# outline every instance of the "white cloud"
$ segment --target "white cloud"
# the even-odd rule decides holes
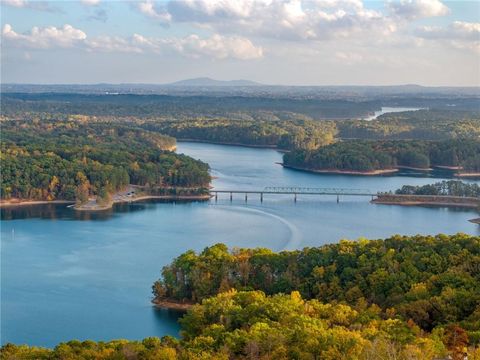
[[[101,0],[81,0],[81,2],[83,5],[90,6],[96,6],[100,4]]]
[[[207,56],[219,59],[232,58],[243,60],[248,60],[261,58],[263,56],[263,52],[262,48],[254,46],[250,40],[240,37],[226,37],[216,34],[206,39],[202,39],[197,35],[192,35],[175,42],[174,46],[179,52],[197,57],[200,56]]]
[[[22,48],[33,49],[67,48],[74,47],[91,52],[97,51],[106,52],[147,53],[155,53],[159,54],[174,52],[189,57],[205,57],[217,59],[225,59],[229,58],[243,60],[257,59],[263,57],[263,49],[254,45],[249,39],[237,36],[224,36],[216,34],[203,38],[195,34],[184,37],[158,38],[148,38],[135,33],[132,37],[108,36],[100,36],[89,38],[82,30],[76,29],[66,23],[61,29],[52,26],[43,28],[33,27],[29,33],[21,34],[14,31],[10,24],[5,24],[2,33],[2,38],[6,44]]]
[[[96,38],[91,41],[87,41],[88,48],[106,51],[110,51],[133,52],[138,53],[149,52],[160,53],[175,52],[188,57],[206,57],[218,59],[224,59],[228,58],[245,60],[257,59],[263,57],[263,49],[254,45],[249,39],[235,36],[229,37],[216,34],[209,37],[203,38],[195,34],[190,35],[182,38],[175,37],[169,38],[148,38],[138,34],[134,34],[131,38],[108,37]]]
[[[16,7],[20,8],[25,7],[27,6],[28,2],[24,0],[3,0],[0,2],[4,5],[13,6],[11,7]]]
[[[45,49],[57,47],[62,48],[71,47],[80,42],[86,39],[86,34],[82,31],[73,27],[67,23],[61,28],[57,28],[53,26],[45,27],[46,28],[33,27],[29,33],[24,34],[20,34],[14,31],[10,24],[5,24],[2,31],[2,39],[3,39],[19,47]]]
[[[128,39],[116,36],[99,36],[94,38],[85,40],[85,44],[86,50],[91,51],[116,52],[139,53],[143,52],[142,48],[136,46]]]
[[[365,8],[360,0],[248,0],[239,1],[219,0],[174,0],[158,3],[148,0],[138,4],[138,9],[144,14],[164,24],[171,24],[177,22],[185,22],[200,25],[220,33],[248,34],[262,37],[293,40],[308,39],[318,40],[351,36],[373,30],[376,34],[388,34],[396,29],[395,24],[380,12]]]
[[[350,53],[342,52],[336,52],[335,55],[335,59],[347,65],[353,65],[357,63],[361,62],[365,59],[364,58],[361,54],[348,52]]]
[[[438,0],[401,0],[400,2],[396,2],[390,1],[387,6],[390,11],[396,16],[409,20],[413,20],[421,18],[435,17],[447,15],[450,11],[448,7]]]
[[[35,0],[36,1],[24,0],[0,0],[1,1],[1,5],[4,5],[19,8],[27,8],[35,10],[55,12],[59,11],[60,10],[56,8],[51,6],[48,2]]]
[[[151,0],[146,0],[148,1],[139,2],[137,5],[139,11],[145,15],[154,19],[161,21],[162,23],[166,23],[170,22],[171,18],[170,14],[167,13],[161,10],[157,10],[155,7],[155,3]]]
[[[446,39],[461,40],[480,41],[480,23],[469,23],[467,22],[455,21],[447,27],[438,27],[426,26],[418,28],[416,31],[417,36],[428,39]]]
[[[416,29],[415,34],[419,37],[423,39],[435,41],[449,45],[455,48],[472,50],[480,53],[480,23],[473,23],[458,21],[456,21],[446,27],[442,27],[424,26]]]

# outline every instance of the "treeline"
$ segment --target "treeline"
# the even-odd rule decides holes
[[[397,113],[387,113],[372,121],[356,120],[340,121],[336,122],[339,133],[339,137],[346,139],[352,138],[359,139],[386,139],[397,140],[404,139],[435,140],[458,139],[462,138],[471,139],[480,139],[480,112],[476,111],[440,110],[420,110]]]
[[[395,191],[395,194],[408,195],[440,195],[449,196],[472,197],[480,197],[480,186],[475,183],[465,183],[461,181],[449,180],[426,185],[420,186],[405,185]]]
[[[259,94],[240,96],[231,96],[227,94],[211,95],[212,94],[183,96],[173,95],[102,94],[49,93],[2,93],[1,102],[2,112],[9,116],[25,112],[45,112],[65,114],[81,114],[99,116],[132,117],[154,117],[160,114],[173,118],[190,117],[229,118],[233,115],[238,114],[249,117],[264,112],[282,116],[289,113],[293,113],[303,116],[307,116],[317,120],[323,119],[354,118],[367,113],[380,107],[380,102],[367,100],[363,101],[327,97],[323,99],[308,97],[293,97],[288,95],[277,97],[272,97]]]
[[[406,360],[430,360],[442,358],[463,359],[467,356],[475,360],[480,354],[478,344],[470,343],[466,333],[460,326],[452,325],[441,328],[430,334],[424,333],[415,324],[395,319],[384,319],[376,306],[370,306],[358,311],[344,304],[325,304],[315,300],[304,300],[296,290],[289,295],[265,296],[264,292],[256,291],[239,292],[232,290],[204,300],[202,304],[194,306],[180,321],[182,328],[182,339],[178,340],[171,337],[147,338],[142,341],[117,340],[108,342],[74,341],[59,344],[53,349],[6,344],[1,349],[1,358],[7,360],[64,360],[88,359],[107,360],[200,360],[204,359],[221,360],[237,359],[282,360],[290,359],[355,360],[389,359]]]
[[[335,123],[330,121],[319,122],[308,120],[274,120],[270,121],[260,120],[253,120],[233,121],[224,119],[212,120],[203,120],[199,119],[187,121],[173,121],[151,122],[145,123],[142,127],[169,135],[179,139],[201,140],[201,141],[247,145],[277,147],[283,149],[315,149],[330,144],[334,141],[337,131]]]
[[[342,170],[365,171],[392,169],[398,166],[427,169],[433,166],[441,166],[461,168],[466,172],[480,172],[480,140],[457,139],[459,140],[433,141],[384,141],[352,140],[338,142],[312,151],[302,149],[289,152],[283,156],[284,165],[313,170]]]
[[[162,270],[162,278],[153,284],[153,293],[157,300],[168,299],[197,302],[233,288],[239,290],[260,290],[270,295],[298,291],[305,299],[316,299],[322,302],[347,304],[360,311],[372,306],[376,307],[382,317],[409,321],[427,331],[453,323],[457,323],[467,330],[471,339],[478,342],[480,337],[480,237],[458,234],[451,236],[396,236],[383,240],[372,240],[346,241],[314,248],[276,253],[266,249],[235,249],[230,252],[224,244],[218,244],[207,248],[199,254],[189,251],[181,255]]]
[[[108,201],[111,193],[124,188],[129,184],[151,187],[206,187],[210,180],[207,164],[184,155],[179,155],[169,151],[175,147],[176,139],[135,127],[116,123],[97,123],[76,118],[68,121],[2,121],[1,150],[2,174],[0,183],[1,199],[14,198],[40,200],[76,200],[81,203],[85,203],[92,194],[98,199]]]

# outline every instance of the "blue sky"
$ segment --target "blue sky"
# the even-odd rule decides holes
[[[1,0],[2,46],[1,82],[37,83],[126,83],[164,83],[192,77],[207,76],[224,80],[242,78],[272,84],[307,85],[343,85],[347,84],[378,85],[403,84],[480,86],[480,1],[401,0],[395,1],[327,0],[222,0],[109,1],[105,0],[56,1]]]

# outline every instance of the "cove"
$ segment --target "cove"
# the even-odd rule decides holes
[[[79,214],[63,205],[37,206],[2,210],[1,233],[1,290],[2,343],[10,342],[51,347],[62,341],[79,340],[141,339],[149,336],[178,335],[178,313],[152,308],[150,286],[159,276],[162,267],[187,249],[199,250],[218,242],[244,247],[266,247],[276,250],[301,248],[336,242],[343,238],[383,238],[395,234],[427,234],[463,232],[479,236],[480,227],[466,220],[479,216],[474,210],[374,205],[365,198],[341,197],[338,204],[335,197],[316,197],[300,196],[295,204],[291,196],[265,196],[262,204],[258,198],[252,197],[245,203],[243,196],[234,197],[232,203],[226,194],[216,202],[147,202],[116,205],[111,211]],[[195,143],[179,143],[177,151],[209,163],[214,180],[212,185],[218,189],[261,189],[268,186],[328,187],[366,189],[373,191],[395,190],[405,184],[418,185],[441,180],[441,175],[436,179],[419,177],[414,173],[405,173],[400,176],[370,177],[320,174],[313,174],[286,169],[275,163],[281,162],[281,154],[274,150]]]

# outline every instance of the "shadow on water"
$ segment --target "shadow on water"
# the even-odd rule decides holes
[[[178,337],[180,334],[180,326],[178,321],[186,312],[177,310],[169,309],[163,309],[152,306],[152,310],[155,321],[155,325],[158,327],[158,332],[164,334],[166,325],[171,329],[170,334]]]
[[[111,209],[99,211],[77,211],[64,204],[47,204],[29,205],[13,207],[9,207],[0,209],[0,216],[1,220],[39,219],[52,220],[79,220],[84,221],[97,220],[107,220],[118,214],[122,214],[148,210],[154,208],[154,204],[161,203],[184,203],[193,202],[186,200],[178,201],[155,199],[132,203],[123,203],[115,204]]]

